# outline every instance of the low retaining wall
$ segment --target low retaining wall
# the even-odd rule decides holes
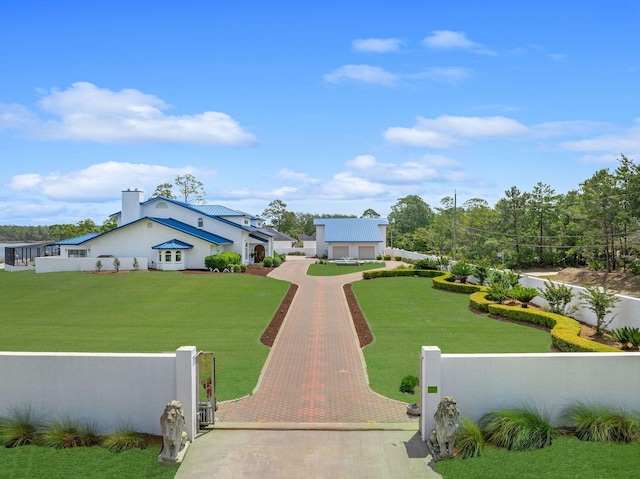
[[[553,424],[560,425],[562,409],[579,401],[589,404],[639,410],[637,393],[640,389],[640,353],[551,353],[529,354],[441,354],[440,348],[433,346],[423,346],[421,356],[421,375],[420,384],[422,407],[420,429],[423,440],[428,440],[429,432],[435,428],[433,416],[441,399],[446,396],[451,396],[456,400],[461,414],[476,421],[485,414],[501,408],[535,407],[542,413],[548,413]]]
[[[185,430],[192,441],[197,431],[196,414],[196,347],[185,346],[172,353],[150,354],[0,352],[0,416],[5,415],[12,410],[27,407],[38,417],[44,419],[57,418],[62,419],[69,418],[80,423],[95,424],[99,434],[111,432],[123,424],[139,432],[161,435],[160,418],[167,402],[176,399],[183,404],[185,416]]]
[[[116,271],[113,262],[115,258],[72,258],[56,256],[47,256],[45,257],[37,257],[35,267],[36,273],[83,271],[96,271],[96,263],[99,259],[102,264],[101,271]],[[136,258],[128,258],[119,258],[121,271],[134,270],[134,261]],[[138,269],[143,270],[148,269],[148,257],[137,258],[138,262]]]

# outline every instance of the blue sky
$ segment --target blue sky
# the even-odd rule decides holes
[[[370,207],[385,216],[400,197],[417,194],[433,207],[456,191],[459,204],[471,198],[483,198],[493,206],[513,184],[526,192],[540,181],[565,194],[602,168],[615,169],[620,153],[640,161],[640,6],[637,2],[611,1],[332,1],[75,1],[4,0],[0,6],[0,224],[39,225],[74,223],[88,217],[99,223],[120,209],[120,191],[139,187],[148,197],[157,186],[189,172],[204,184],[207,202],[259,214],[276,198],[285,202],[291,212],[360,214]]]

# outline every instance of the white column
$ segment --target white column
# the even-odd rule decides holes
[[[182,404],[185,418],[185,430],[187,433],[189,441],[194,441],[198,429],[196,399],[197,398],[198,386],[196,375],[196,346],[183,346],[176,350],[176,399]]]
[[[435,429],[435,424],[434,415],[436,411],[442,395],[441,366],[441,350],[436,346],[423,346],[421,353],[421,368],[420,383],[421,405],[420,427],[421,437],[423,441],[428,442],[431,431]]]

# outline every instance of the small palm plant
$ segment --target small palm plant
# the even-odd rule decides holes
[[[523,308],[528,308],[528,303],[538,295],[538,291],[536,288],[521,286],[523,285],[515,285],[509,292],[509,296],[514,299],[520,302]]]

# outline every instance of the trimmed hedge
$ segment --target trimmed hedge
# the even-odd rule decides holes
[[[480,291],[487,291],[486,287],[469,283],[457,283],[450,281],[454,276],[450,273],[446,272],[446,273],[440,272],[444,274],[433,278],[433,287],[441,290],[461,293],[470,294]]]
[[[365,271],[363,273],[363,279],[371,279],[387,277],[424,277],[433,278],[441,275],[448,274],[442,271],[432,270],[420,270],[400,269],[395,270],[387,270]]]
[[[472,293],[469,297],[469,302],[472,309],[487,313],[489,312],[489,305],[495,304],[494,302],[486,298],[488,292],[484,291],[479,291]]]
[[[568,352],[620,352],[619,349],[612,347],[580,337],[581,326],[579,322],[569,317],[554,313],[543,311],[526,309],[524,308],[491,303],[488,306],[489,313],[505,317],[514,320],[541,325],[551,330],[552,344],[561,351]]]

